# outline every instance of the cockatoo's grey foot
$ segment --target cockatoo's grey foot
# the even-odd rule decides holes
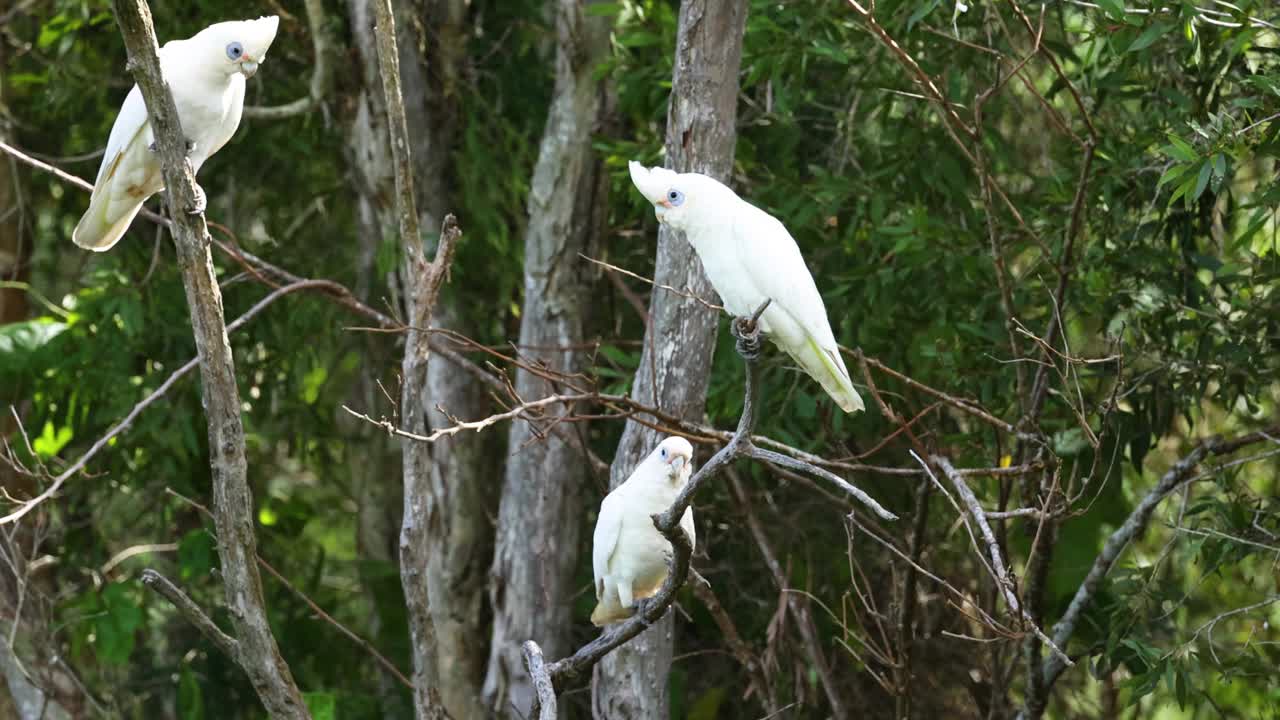
[[[196,142],[188,138],[186,141],[185,148],[186,156],[189,157],[193,154],[197,146]],[[148,150],[153,153],[157,152],[157,147],[154,141],[148,146]]]
[[[748,361],[753,361],[760,357],[760,317],[768,306],[773,303],[773,298],[766,298],[755,311],[748,317],[736,317],[729,327],[734,337],[738,339],[737,346],[738,354]]]
[[[194,184],[195,197],[194,204],[188,207],[186,211],[191,215],[198,215],[204,213],[207,207],[207,197],[200,184]]]
[[[633,609],[634,615],[644,616],[657,601],[657,595],[636,600]]]
[[[736,350],[745,360],[752,361],[758,359],[761,349],[761,340],[759,331],[758,322],[746,317],[738,317],[733,320],[731,327],[732,332],[736,339]]]

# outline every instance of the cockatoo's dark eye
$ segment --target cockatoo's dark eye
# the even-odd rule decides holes
[[[684,200],[684,193],[676,189],[670,189],[667,194],[667,200],[673,206],[680,206]]]
[[[238,60],[242,57],[244,52],[242,44],[237,41],[235,41],[228,44],[226,48],[226,53],[229,59],[234,60],[232,61]]]
[[[666,448],[662,448],[661,450],[660,448],[660,457],[665,460],[668,456],[668,452]]]

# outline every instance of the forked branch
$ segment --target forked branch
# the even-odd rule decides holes
[[[651,517],[655,527],[672,545],[671,569],[656,596],[638,603],[635,614],[623,622],[607,627],[604,632],[572,655],[547,665],[542,661],[540,653],[525,645],[526,666],[536,689],[552,688],[550,695],[541,690],[535,699],[533,717],[546,718],[546,705],[571,682],[587,676],[591,668],[610,652],[638,635],[664,615],[688,577],[692,547],[690,540],[679,526],[679,521],[699,488],[735,460],[745,458],[764,460],[829,480],[834,477],[844,489],[885,519],[894,520],[897,516],[886,510],[864,493],[831,473],[805,462],[755,447],[752,442],[752,433],[758,418],[759,391],[758,365],[761,341],[757,320],[771,301],[767,300],[750,316],[735,319],[731,328],[737,340],[736,347],[745,364],[745,392],[743,409],[735,432],[726,444],[692,476],[669,509]]]

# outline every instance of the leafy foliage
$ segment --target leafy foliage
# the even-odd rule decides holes
[[[874,15],[968,122],[982,102],[981,139],[964,145],[898,59],[843,2],[749,3],[733,184],[743,196],[785,220],[816,274],[840,341],[916,379],[1016,423],[1028,412],[1017,389],[1039,366],[1013,360],[1011,334],[1028,355],[1034,341],[1011,326],[991,248],[1007,260],[1008,303],[1031,336],[1057,323],[1079,365],[1048,394],[1040,423],[1051,439],[1055,461],[1078,494],[1054,542],[1042,607],[1047,628],[1062,614],[1108,536],[1194,438],[1276,417],[1280,343],[1280,180],[1280,61],[1272,4],[1248,0],[1206,8],[1184,1],[1150,13],[1114,0],[1022,6],[1036,32],[1024,28],[1011,5],[880,0]],[[95,695],[125,717],[259,717],[258,702],[240,671],[136,581],[142,566],[166,568],[204,608],[222,605],[213,530],[185,498],[209,502],[207,443],[197,381],[184,381],[47,506],[59,643]],[[1220,617],[1273,596],[1280,517],[1275,458],[1215,469],[1171,501],[1106,581],[1069,649],[1089,670],[1065,676],[1054,717],[1091,717],[1108,701],[1135,717],[1177,707],[1187,717],[1276,714],[1276,603]],[[340,621],[363,632],[401,602],[393,569],[368,557],[355,538],[360,441],[340,411],[366,365],[395,351],[394,338],[357,335],[342,307],[300,295],[284,300],[234,336],[262,555]],[[174,252],[141,220],[115,251],[91,257],[69,251],[68,237],[86,197],[50,176],[22,169],[31,286],[55,301],[0,329],[0,400],[18,406],[35,457],[55,470],[85,448],[194,353]],[[483,344],[504,345],[518,334],[525,199],[550,96],[554,31],[541,3],[477,0],[470,4],[469,71],[455,95],[461,130],[449,164],[450,201],[467,233],[447,291]],[[346,116],[360,79],[343,66],[324,110],[277,122],[249,122],[202,173],[218,235],[297,273],[357,286],[359,271]],[[98,149],[129,85],[113,20],[100,0],[54,0],[17,13],[5,29],[4,109],[20,146],[54,158]],[[902,569],[883,548],[847,528],[844,507],[800,483],[752,469],[742,479],[794,586],[822,601],[811,606],[835,671],[868,707],[893,708],[870,674],[884,669],[865,648],[878,640],[856,612],[860,572],[873,578],[884,608]],[[603,260],[652,277],[653,216],[626,176],[626,161],[660,162],[679,4],[658,0],[592,4],[615,23],[611,58],[597,72],[611,81],[611,119],[594,140],[609,174],[608,233],[597,242]],[[825,717],[815,667],[787,636],[775,587],[733,493],[720,487],[698,502],[707,555],[697,560],[745,639],[771,661],[765,670],[804,717]],[[264,581],[274,629],[315,718],[386,718],[402,710],[406,696],[279,584]],[[777,353],[769,352],[760,433],[822,456],[912,468],[905,441],[879,442],[896,427],[876,410],[847,417]],[[994,670],[1018,659],[1015,645],[980,652],[944,633],[967,634],[969,621],[929,585],[916,640],[920,686],[946,688],[921,699],[916,712],[961,718],[975,703],[1016,704],[1023,678],[991,700]],[[680,659],[673,673],[673,717],[745,717],[759,709],[732,658],[704,653],[724,647],[714,621],[686,594]],[[993,467],[1016,452],[992,431],[909,387],[888,381],[881,388],[901,414],[922,413],[925,439],[970,467]],[[589,332],[601,342],[592,372],[605,392],[623,392],[638,366],[644,322],[612,284],[597,276]],[[311,48],[300,9],[289,3],[279,40],[249,96],[255,105],[305,95]],[[928,567],[978,601],[991,587],[944,501],[930,505]],[[722,331],[707,404],[708,423],[728,428],[742,409],[740,365]],[[154,6],[162,38],[184,37],[213,19],[245,15],[242,4],[208,0]],[[242,313],[267,292],[225,256],[218,260],[228,319]],[[902,511],[910,508],[915,479],[859,473],[857,483]],[[394,307],[394,241],[380,248],[367,301]],[[972,482],[984,505],[1018,507],[1025,488],[1005,476]],[[1020,579],[1036,540],[1010,521],[999,530]],[[585,437],[599,457],[610,458],[622,424],[595,421]],[[408,641],[402,624],[380,631],[376,645],[404,668]],[[145,543],[177,543],[100,571],[119,550]],[[971,154],[976,152],[1005,201],[989,195]],[[330,29],[349,47],[351,30],[331,6]],[[1061,318],[1054,303],[1061,272],[1071,275]],[[58,163],[91,178],[96,159]],[[954,679],[979,674],[972,689]]]

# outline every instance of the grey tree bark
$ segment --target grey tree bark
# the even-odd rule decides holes
[[[428,595],[434,626],[440,699],[455,720],[486,718],[479,691],[486,651],[482,624],[487,570],[491,553],[496,493],[491,479],[498,473],[500,455],[493,446],[495,436],[468,434],[435,443],[426,453],[425,490],[439,520],[426,528],[421,555],[426,572],[421,576]],[[456,140],[455,91],[465,64],[466,3],[460,0],[427,3],[395,0],[400,71],[405,112],[411,133],[414,194],[421,226],[430,237],[448,209],[450,152]],[[358,210],[362,231],[373,240],[362,249],[362,262],[372,263],[378,243],[395,227],[390,205],[392,179],[385,110],[379,85],[371,0],[348,0],[349,15],[364,65],[365,89],[357,105],[352,131],[357,186],[362,188]],[[429,428],[448,422],[438,406],[462,418],[482,415],[487,407],[484,394],[466,373],[452,363],[430,362],[412,403],[402,402],[402,412],[419,412]],[[373,480],[361,520],[361,541],[373,554],[389,547],[392,558],[398,541],[398,488]],[[467,332],[452,296],[445,292],[434,305],[432,325]]]
[[[351,0],[348,4],[348,19],[359,64],[361,83],[348,131],[347,156],[354,196],[358,236],[354,293],[364,303],[378,303],[370,294],[377,285],[376,262],[379,246],[396,232],[394,213],[386,204],[393,195],[394,185],[387,121],[378,65],[371,0]],[[385,613],[377,598],[394,597],[394,578],[379,569],[398,566],[397,547],[400,522],[401,488],[398,458],[392,451],[386,434],[341,412],[339,424],[348,432],[349,463],[358,500],[356,542],[362,570],[362,588],[372,608],[368,629],[374,640],[385,647],[385,637],[392,632],[400,632],[398,612]],[[364,366],[348,397],[352,407],[373,408],[385,401],[377,383],[390,363],[387,339],[369,333],[358,339],[365,358]],[[383,672],[376,675],[382,711],[399,718],[407,713],[398,684]]]
[[[666,139],[667,166],[680,172],[701,172],[727,182],[731,173],[736,137],[736,105],[747,4],[745,0],[691,0],[681,4]],[[650,322],[632,394],[686,420],[702,420],[718,321],[716,314],[696,301],[670,292],[654,291],[649,305]],[[668,681],[674,642],[671,614],[601,661],[593,674],[593,714],[599,720],[646,720],[669,717]],[[664,226],[659,230],[655,282],[679,288],[687,287],[698,297],[710,297],[714,293],[690,244]],[[611,468],[611,487],[619,485],[660,439],[658,432],[628,420]]]
[[[605,85],[593,73],[608,51],[609,17],[585,16],[585,0],[558,0],[555,6],[556,45],[556,83],[528,200],[529,222],[525,237],[524,288],[519,347],[523,359],[569,374],[582,368],[584,319],[588,305],[580,252],[585,252],[603,211],[605,186],[602,165],[590,145],[604,107]],[[495,615],[484,693],[485,702],[500,715],[526,716],[533,703],[533,689],[523,664],[521,645],[534,639],[551,658],[567,653],[582,514],[581,491],[590,467],[571,437],[579,429],[564,425],[547,434],[552,418],[534,424],[519,420],[511,425],[489,594]],[[516,389],[522,398],[535,398],[558,392],[551,382],[526,370],[517,370]]]
[[[191,209],[197,208],[195,176],[186,157],[186,143],[171,93],[160,73],[158,50],[150,12],[145,0],[113,0],[113,6],[129,56],[129,64],[144,98],[163,170],[169,208],[175,208],[172,226],[200,363],[204,407],[207,418],[214,515],[227,606],[239,645],[238,661],[270,715],[279,718],[310,718],[308,710],[275,641],[267,616],[257,564],[252,495],[248,486],[243,425],[235,369],[224,320],[220,288],[216,279],[210,251],[211,241],[202,210],[193,215]]]

